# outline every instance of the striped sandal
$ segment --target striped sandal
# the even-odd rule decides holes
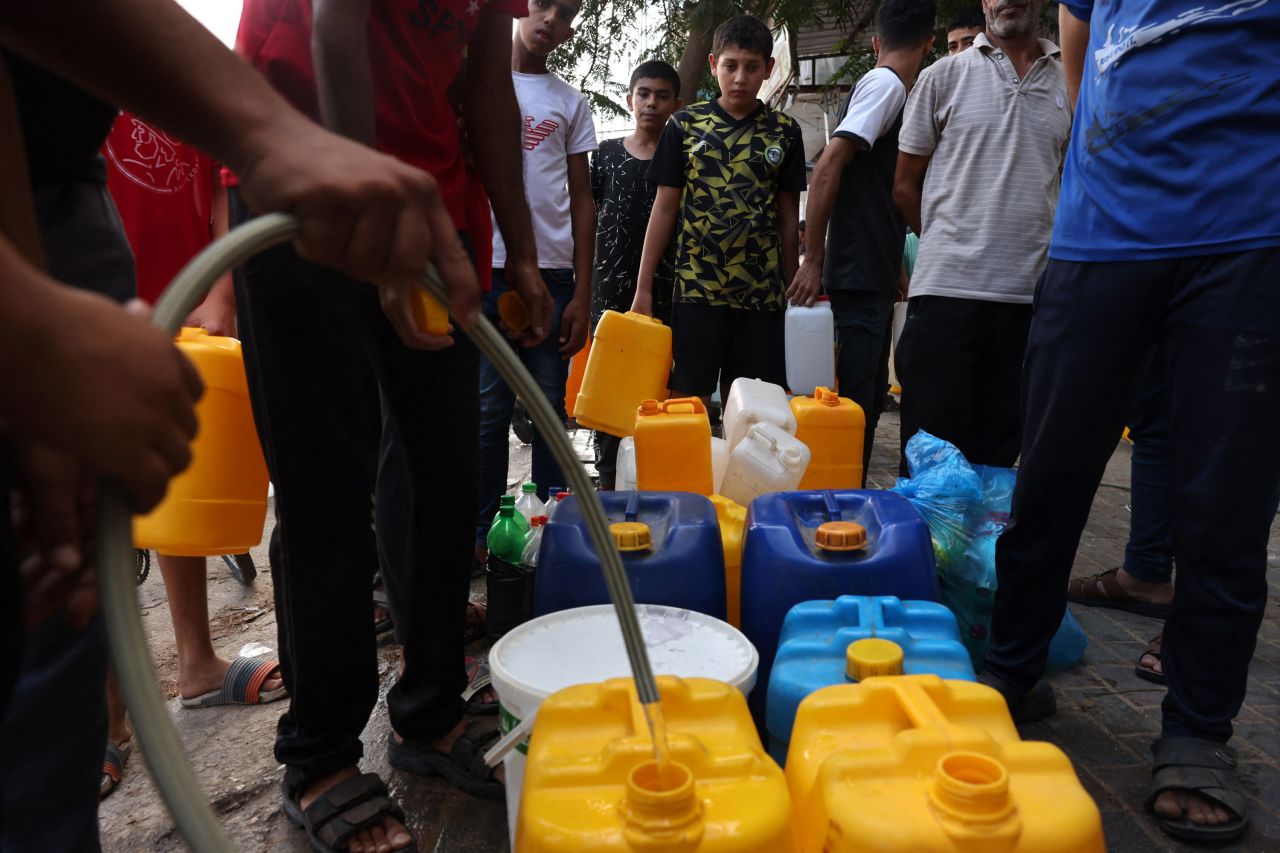
[[[251,705],[268,703],[284,698],[288,691],[283,685],[275,690],[261,691],[261,685],[273,674],[279,672],[279,662],[272,660],[262,660],[255,658],[238,657],[230,664],[220,688],[194,697],[179,697],[183,708],[200,708],[227,705]]]
[[[132,740],[127,740],[118,745],[108,738],[106,745],[100,785],[100,799],[105,798],[117,788],[121,781],[124,767],[132,751]]]

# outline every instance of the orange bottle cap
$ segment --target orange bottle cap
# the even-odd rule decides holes
[[[522,331],[528,328],[530,322],[527,307],[519,295],[513,292],[509,291],[498,297],[498,309],[500,317],[504,324],[513,331]]]
[[[636,522],[618,522],[611,524],[610,529],[618,551],[629,552],[647,550],[652,547],[651,531],[647,524]]]
[[[866,547],[867,542],[866,529],[861,525],[853,522],[843,521],[829,521],[818,526],[815,537],[815,543],[818,548],[825,551],[839,552],[860,550]]]
[[[658,414],[661,410],[658,400],[651,399],[646,399],[641,402],[637,414],[646,416]]]
[[[814,390],[813,399],[825,406],[834,407],[839,407],[839,397],[837,393],[825,387],[819,387]]]

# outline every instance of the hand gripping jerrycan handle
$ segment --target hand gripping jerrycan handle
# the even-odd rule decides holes
[[[146,645],[134,587],[134,561],[130,505],[116,482],[104,479],[100,486],[98,529],[102,607],[114,664],[148,767],[185,841],[194,851],[230,851],[234,849],[209,805],[186,757],[154,678],[153,663]],[[535,382],[515,357],[502,335],[482,316],[475,325],[460,326],[518,394],[576,493],[586,525],[600,559],[605,580],[619,619],[640,701],[647,706],[660,701],[631,591],[602,506],[559,421]],[[302,226],[295,216],[274,212],[244,224],[208,246],[181,271],[157,302],[151,321],[172,334],[178,334],[182,322],[201,301],[219,277],[261,251],[295,238]],[[448,304],[448,292],[433,265],[428,267],[418,282],[442,304]]]

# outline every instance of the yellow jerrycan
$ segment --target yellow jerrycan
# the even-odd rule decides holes
[[[635,450],[637,489],[641,491],[674,491],[710,495],[713,491],[713,473],[711,455],[711,431],[706,407],[698,397],[661,400],[648,399],[642,401],[635,414]]]
[[[831,686],[811,694],[799,705],[785,769],[792,798],[796,853],[859,851],[981,851],[985,853],[1089,853],[1105,851],[1100,812],[1077,778],[1068,757],[1052,744],[1021,741],[1000,693],[984,685],[927,675],[870,677],[860,683]]]
[[[762,747],[742,693],[730,685],[708,679],[661,676],[657,679],[672,758],[659,773],[643,708],[637,700],[633,680],[621,678],[567,688],[552,695],[541,705],[531,737],[517,821],[515,849],[523,853],[564,853],[633,851],[789,853],[792,848],[788,823],[790,812],[785,777]]]
[[[664,400],[668,395],[667,384],[672,365],[671,330],[655,318],[633,312],[606,311],[597,325],[582,384],[574,410],[574,419],[581,426],[621,437],[633,435],[637,408],[645,399]]]
[[[741,571],[743,540],[745,532],[747,509],[733,501],[720,495],[710,495],[710,499],[716,510],[723,547],[726,576],[727,621],[736,628],[740,628]]]
[[[566,384],[565,405],[567,418],[575,418],[576,402],[583,380],[592,345],[592,338],[588,336],[584,348],[574,355],[571,360],[569,373]]]
[[[190,467],[170,481],[164,501],[150,513],[134,519],[133,534],[135,546],[174,556],[207,556],[244,553],[260,543],[267,509],[268,475],[255,427],[249,399],[240,342],[234,338],[214,336],[199,328],[182,328],[176,345],[193,362],[205,385],[204,395],[195,408],[199,429],[191,446],[192,460]]]
[[[861,489],[863,482],[863,457],[865,434],[865,414],[859,405],[827,388],[818,386],[812,396],[791,398],[790,405],[797,424],[795,436],[811,450],[810,461],[797,490]]]

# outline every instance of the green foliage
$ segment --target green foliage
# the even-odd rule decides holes
[[[684,51],[693,22],[713,27],[734,14],[745,13],[772,20],[775,27],[787,27],[793,35],[803,27],[819,24],[843,30],[846,34],[836,53],[850,51],[873,26],[879,0],[583,0],[573,39],[549,59],[552,70],[585,91],[598,114],[625,116],[626,75],[619,67],[624,59],[663,59],[675,65]],[[830,85],[846,84],[858,78],[876,64],[872,51],[857,47],[832,79]],[[975,0],[938,0],[938,38],[926,65],[945,55],[945,24],[952,15],[979,2]],[[1046,38],[1057,40],[1056,8],[1045,3],[1039,28]],[[701,95],[715,94],[714,83],[706,71],[698,89]],[[685,95],[686,102],[698,99]]]

